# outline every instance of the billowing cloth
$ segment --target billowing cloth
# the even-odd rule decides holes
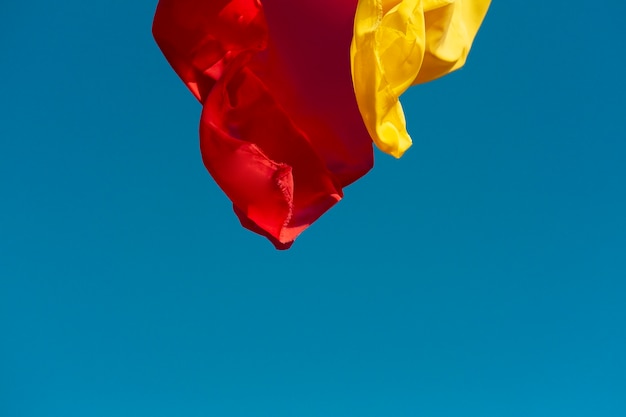
[[[412,84],[431,80],[461,66],[489,2],[483,0],[160,0],[154,18],[153,35],[169,63],[203,106],[200,124],[200,150],[206,168],[231,201],[243,226],[268,238],[279,249],[288,249],[297,236],[343,197],[343,188],[367,173],[373,165],[372,140],[384,151],[399,156],[410,144],[398,96]]]
[[[153,26],[154,37],[173,68],[203,105],[200,127],[201,152],[206,168],[233,203],[235,212],[244,226],[267,237],[279,248],[287,248],[299,234],[343,196],[342,188],[364,175],[373,165],[371,140],[359,112],[352,87],[349,52],[356,0],[264,0],[262,4],[259,0],[159,0]]]
[[[399,158],[411,145],[412,141],[407,131],[404,113],[398,97],[412,85],[433,80],[459,68],[464,64],[475,36],[490,4],[490,0],[359,0],[354,25],[354,35],[351,46],[351,60],[354,86],[359,107],[372,139],[381,150]]]

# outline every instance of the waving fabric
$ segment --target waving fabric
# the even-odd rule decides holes
[[[171,65],[203,106],[200,128],[201,151],[205,166],[233,203],[235,211],[244,226],[267,237],[279,248],[287,248],[299,234],[343,196],[342,188],[364,175],[373,165],[371,140],[360,115],[351,84],[349,50],[352,34],[352,23],[356,2],[331,0],[266,0],[262,3],[256,0],[161,0],[158,5],[153,26],[154,37]]]
[[[354,35],[351,45],[351,57],[353,81],[359,108],[372,139],[381,150],[399,158],[413,143],[407,131],[403,110],[398,97],[412,85],[432,80],[459,68],[464,64],[475,36],[489,6],[490,0],[359,0],[354,23]]]
[[[160,0],[154,17],[153,34],[164,55],[178,75],[203,106],[200,123],[200,150],[206,168],[231,201],[243,226],[268,238],[279,249],[288,248],[297,236],[343,197],[343,188],[367,173],[373,165],[372,140],[386,152],[399,156],[410,144],[398,96],[411,85],[438,77],[462,65],[489,1],[481,0],[451,1],[327,0]]]

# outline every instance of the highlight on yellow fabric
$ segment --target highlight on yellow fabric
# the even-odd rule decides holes
[[[367,128],[374,142],[381,150],[398,158],[411,146],[412,141],[407,131],[405,117],[398,97],[412,85],[429,81],[449,73],[463,66],[475,37],[490,4],[490,0],[358,0],[354,24],[354,34],[351,46],[351,60],[352,76],[357,102]]]

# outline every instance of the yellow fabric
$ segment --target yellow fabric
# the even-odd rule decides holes
[[[399,158],[411,145],[412,141],[406,129],[406,123],[399,96],[412,85],[433,80],[459,68],[464,64],[475,36],[490,4],[490,0],[358,0],[351,51],[352,76],[357,101],[366,126],[376,145],[383,151]]]

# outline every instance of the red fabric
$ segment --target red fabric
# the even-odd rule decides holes
[[[152,31],[156,41],[173,68],[203,105],[200,127],[200,144],[204,164],[217,183],[231,200],[243,226],[270,239],[278,249],[288,248],[296,237],[342,197],[342,188],[364,175],[371,168],[373,161],[371,141],[358,110],[352,86],[349,53],[356,0],[264,0],[262,6],[260,0],[159,0]]]

